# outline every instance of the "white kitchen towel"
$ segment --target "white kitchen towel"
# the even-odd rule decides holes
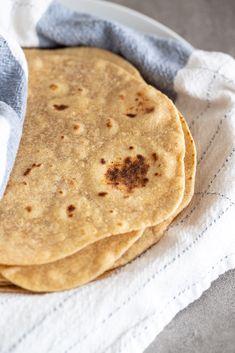
[[[164,237],[159,243],[130,264],[118,270],[109,278],[87,285],[82,288],[61,293],[41,295],[26,295],[0,294],[0,353],[46,352],[67,353],[83,352],[88,353],[141,353],[176,314],[201,295],[220,274],[235,267],[235,238],[234,233],[235,187],[235,148],[234,143],[235,121],[235,61],[230,56],[220,53],[211,53],[198,50],[175,43],[141,35],[119,25],[70,12],[54,3],[49,7],[46,1],[5,1],[5,10],[0,12],[0,31],[6,31],[21,44],[36,46],[42,43],[54,46],[58,43],[58,32],[63,43],[65,37],[57,28],[74,26],[70,40],[76,40],[74,45],[84,40],[77,34],[94,20],[98,30],[101,23],[103,31],[98,32],[103,35],[98,44],[104,46],[103,36],[109,34],[109,49],[116,43],[115,52],[119,51],[137,66],[141,64],[141,45],[146,52],[142,72],[147,79],[147,68],[152,69],[153,83],[177,99],[175,103],[185,116],[193,134],[197,146],[198,160],[195,195],[190,205],[171,226]],[[24,71],[18,70],[19,76],[15,76],[17,91],[22,100],[20,107],[4,100],[3,87],[0,82],[0,114],[1,120],[0,139],[0,175],[6,173],[3,169],[7,162],[7,142],[11,132],[17,133],[11,118],[18,122],[20,132],[24,112],[25,83],[27,78],[24,60],[19,50],[5,35],[0,47],[9,49],[6,63],[12,54]],[[137,40],[140,46],[131,48],[137,52],[137,62],[132,51],[126,51],[125,43],[118,41],[120,34],[130,36],[132,43]],[[95,45],[96,41],[88,35],[84,44]],[[154,53],[157,62],[153,71]],[[164,77],[170,86],[164,87]]]

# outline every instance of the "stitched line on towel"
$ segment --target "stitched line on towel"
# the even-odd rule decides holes
[[[231,114],[232,110],[231,108],[228,112],[229,113],[224,114],[224,115],[220,120],[216,128],[216,130],[212,137],[211,138],[206,148],[202,154],[200,158],[197,163],[197,167],[200,164],[205,157],[215,139],[219,132],[222,126],[222,123],[230,116],[231,118],[230,112]]]
[[[211,103],[210,98],[213,85],[214,82],[217,77],[217,75],[222,68],[230,61],[230,58],[229,58],[220,65],[214,73],[213,76],[208,85],[206,95],[206,100],[207,104],[205,108],[204,108],[191,122],[189,126],[191,130],[193,126],[194,126],[195,122],[205,114],[211,106]]]
[[[21,335],[18,339],[18,340],[5,352],[10,353],[20,344],[36,329],[41,325],[42,325],[45,320],[51,315],[55,312],[59,310],[70,298],[75,296],[76,295],[76,291],[66,297],[60,302],[57,304],[50,310],[46,313],[27,331]],[[228,161],[229,159],[235,151],[235,148],[226,159],[222,166],[219,169],[210,182],[206,191],[207,192],[209,188],[212,184],[216,177]],[[199,201],[195,207],[194,210],[199,205],[200,201],[206,195],[202,195],[201,199]],[[112,314],[111,312],[107,318],[112,317],[113,312]],[[193,209],[189,215],[187,215],[187,219],[193,212]],[[171,263],[175,262],[176,258],[173,258],[173,260]],[[131,300],[129,298],[123,306],[124,305]],[[168,267],[168,265],[161,270],[158,271],[160,272],[167,267]],[[107,321],[107,319],[105,319],[100,323]],[[207,230],[208,228],[209,227],[204,228]],[[186,251],[182,251],[183,254]],[[82,340],[86,339],[86,337],[82,339]],[[116,309],[114,312],[119,310]],[[212,224],[210,225],[213,225],[213,221]],[[180,253],[179,256],[177,257],[180,257]],[[120,306],[119,309],[120,311]]]
[[[194,69],[203,70],[211,73],[215,73],[215,74],[226,82],[230,84],[231,84],[235,85],[235,80],[233,80],[229,78],[225,75],[219,72],[217,72],[214,70],[204,67],[195,67],[192,69],[196,70]]]
[[[77,291],[74,291],[74,292],[67,296],[61,301],[57,304],[50,310],[46,313],[27,331],[20,336],[15,343],[12,344],[6,352],[8,353],[12,352],[32,333],[41,325],[43,324],[43,323],[49,316],[58,311],[62,308],[65,303],[73,297],[75,297],[77,293]]]
[[[196,192],[195,195],[213,196],[218,196],[223,198],[229,201],[230,201],[230,206],[235,206],[235,204],[230,198],[223,194],[216,192]],[[137,259],[133,260],[134,261],[135,261],[140,258],[144,256],[147,252],[151,250],[152,249],[147,249],[143,254],[139,255]],[[166,234],[170,228],[172,228],[171,224],[165,232]],[[115,272],[117,273],[122,269],[119,269],[117,268]]]
[[[229,155],[225,158],[225,160],[222,165],[214,175],[201,197],[196,204],[191,210],[188,214],[187,214],[178,222],[170,226],[168,229],[177,227],[177,226],[182,224],[192,215],[199,205],[212,185],[214,181],[221,171],[229,161],[230,159],[233,155],[235,151],[235,148],[233,148]]]
[[[183,251],[176,256],[175,256],[159,270],[155,272],[139,287],[129,296],[123,301],[121,305],[120,305],[106,316],[103,320],[99,322],[99,324],[91,329],[91,333],[92,332],[106,322],[118,312],[126,305],[143,289],[161,272],[163,271],[171,265],[179,258],[185,253],[195,244],[196,244],[199,239],[215,224],[216,224],[219,219],[230,209],[231,205],[229,205],[225,210],[221,211],[213,221],[200,232],[193,241],[193,242],[188,245],[187,247],[182,250]],[[68,347],[68,349],[63,353],[68,353],[80,343],[85,340],[91,335],[87,334],[83,336],[77,341],[72,345]]]
[[[215,192],[196,192],[195,195],[212,196],[218,196],[223,198],[229,201],[230,202],[230,206],[235,206],[235,202],[232,201],[232,199],[225,195],[221,193]],[[149,251],[151,250],[149,249],[147,249],[144,253],[138,256],[138,259],[142,257]],[[174,227],[170,225],[166,231],[164,232],[167,233],[170,228],[172,228]],[[116,269],[116,272],[119,272],[120,270],[121,269]],[[136,259],[134,260],[132,261],[134,261],[138,260]],[[179,224],[178,222],[177,224]]]
[[[228,200],[229,202],[230,200],[231,205],[235,206],[235,202],[232,199],[225,195],[221,193],[215,192],[196,192],[195,195],[201,195],[203,194],[208,195],[212,195],[219,196]]]
[[[192,290],[191,289],[199,284],[206,279],[207,276],[214,272],[215,267],[222,263],[227,261],[229,259],[234,257],[234,253],[227,255],[222,258],[213,265],[207,273],[206,276],[203,277],[199,280],[193,283],[181,291],[169,301],[168,302],[162,311],[158,312],[158,311],[153,312],[149,317],[148,315],[148,319],[152,320],[154,316],[158,315],[157,316],[162,314],[166,310],[168,306],[188,291]],[[122,348],[118,350],[118,353],[119,353],[123,352],[123,348],[126,348],[132,340],[138,337],[139,337],[148,330],[149,326],[147,323],[139,333],[132,333],[130,338],[126,340],[126,342],[122,344]],[[109,350],[111,346],[109,346],[101,353],[105,353]],[[141,325],[139,323],[139,325],[137,327]]]

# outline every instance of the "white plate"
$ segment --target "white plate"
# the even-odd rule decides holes
[[[60,0],[61,3],[74,10],[91,14],[99,17],[105,19],[115,21],[147,34],[153,34],[165,38],[171,38],[180,40],[181,42],[185,42],[185,40],[172,30],[160,23],[147,16],[126,7],[117,4],[99,0]]]

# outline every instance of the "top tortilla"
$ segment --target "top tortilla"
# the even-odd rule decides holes
[[[38,49],[23,49],[27,57],[34,56],[35,60],[35,65],[41,66],[44,55],[46,57],[49,55],[60,55],[75,56],[75,57],[86,61],[95,58],[103,59],[106,61],[110,62],[119,66],[135,77],[139,79],[144,80],[143,79],[138,70],[130,63],[122,57],[109,51],[100,48],[92,47],[69,47],[65,48],[45,49],[39,51]],[[39,57],[38,55],[39,52]]]
[[[0,206],[0,263],[21,265],[46,263],[68,256],[99,239],[115,234],[127,232],[156,224],[169,217],[176,209],[181,202],[184,190],[184,139],[180,121],[176,109],[170,100],[164,95],[135,78],[119,67],[104,60],[98,59],[85,60],[65,55],[50,54],[42,59],[40,50],[28,55],[30,77],[28,107],[23,136],[14,169],[6,192]]]

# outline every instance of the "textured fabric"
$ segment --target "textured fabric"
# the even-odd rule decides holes
[[[14,163],[20,140],[26,105],[27,91],[27,69],[23,53],[19,46],[11,39],[6,36],[1,36],[1,30],[0,33],[0,200],[4,192],[11,171]]]
[[[159,244],[148,251],[132,263],[117,271],[111,277],[75,290],[55,294],[41,295],[0,295],[0,352],[9,353],[41,352],[72,353],[82,352],[91,353],[141,353],[172,318],[181,310],[201,295],[220,274],[235,266],[234,210],[235,206],[235,148],[234,144],[235,124],[235,61],[225,54],[200,51],[176,43],[143,36],[123,27],[83,15],[74,14],[53,3],[40,18],[37,13],[42,13],[38,1],[31,2],[17,1],[14,12],[25,7],[26,20],[34,34],[26,36],[25,31],[19,27],[19,16],[17,20],[17,26],[12,25],[11,34],[28,46],[33,45],[82,44],[99,45],[119,52],[139,67],[146,78],[151,76],[151,82],[176,97],[176,104],[185,116],[196,142],[198,153],[198,166],[195,195],[190,205],[171,226]],[[8,124],[14,129],[14,119],[10,122],[8,112],[0,106],[0,124],[5,132],[2,136],[6,139],[9,133]],[[85,28],[92,27],[90,23],[94,23],[94,34],[90,29],[85,36]],[[8,158],[2,156],[4,149],[0,151],[0,161]],[[128,47],[128,37],[132,44]],[[41,2],[45,9],[45,3]],[[66,36],[68,30],[70,35]]]

